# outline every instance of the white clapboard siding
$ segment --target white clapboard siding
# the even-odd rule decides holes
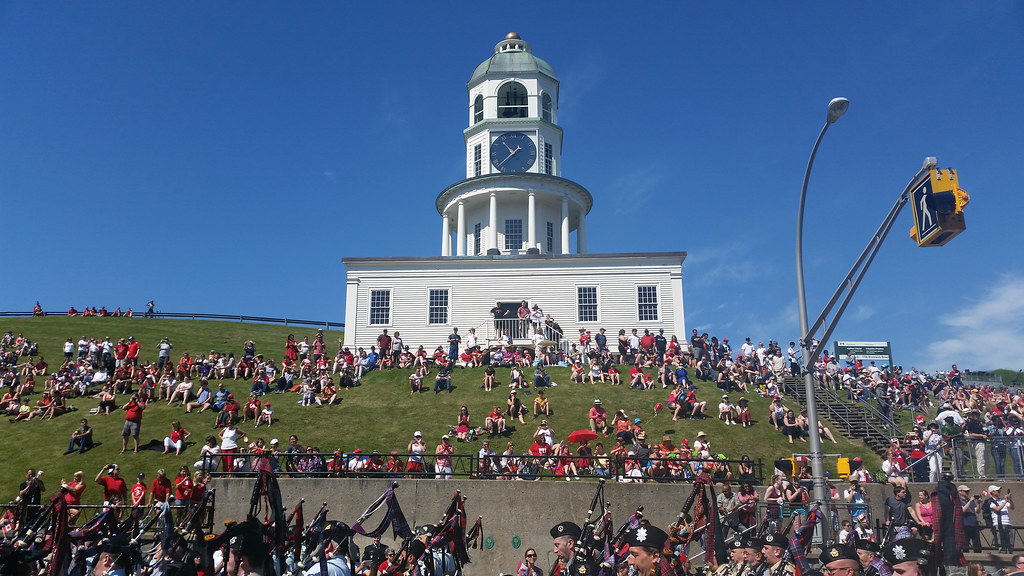
[[[489,311],[498,302],[527,300],[531,306],[537,304],[560,324],[568,339],[575,340],[582,326],[595,334],[603,326],[613,344],[619,329],[657,330],[664,327],[667,336],[674,334],[686,341],[682,287],[681,265],[686,255],[682,252],[657,253],[472,257],[376,258],[344,258],[348,285],[346,307],[345,345],[351,347],[370,347],[385,327],[392,334],[398,330],[405,344],[414,348],[420,344],[429,349],[445,344],[453,326],[458,328],[464,339],[470,328],[475,328],[482,344],[495,337]],[[387,325],[369,325],[369,302],[370,290],[391,289],[391,318]],[[578,286],[596,286],[598,290],[598,322],[577,322],[577,290]],[[642,322],[638,320],[637,285],[657,285],[659,320]],[[443,325],[428,324],[428,294],[430,289],[447,289],[449,293],[449,322]]]

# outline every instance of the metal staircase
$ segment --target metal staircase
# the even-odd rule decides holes
[[[895,422],[886,418],[872,406],[864,403],[855,404],[844,401],[836,392],[830,389],[818,387],[816,391],[817,404],[820,415],[826,418],[847,437],[861,440],[875,452],[881,455],[889,445],[892,437],[902,437],[903,433]],[[795,399],[803,406],[806,402],[805,387],[802,377],[785,376],[782,382],[782,388],[787,396]]]

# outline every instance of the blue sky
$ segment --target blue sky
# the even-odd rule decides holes
[[[38,298],[47,309],[104,305],[140,308],[152,297],[163,311],[191,311],[344,320],[344,256],[439,255],[441,230],[433,199],[445,186],[464,178],[462,131],[467,121],[466,80],[508,31],[518,31],[560,78],[559,122],[564,129],[563,175],[588,187],[596,200],[587,225],[589,252],[688,251],[683,270],[687,325],[721,337],[790,340],[797,337],[794,261],[795,214],[804,167],[831,97],[849,97],[850,111],[826,134],[811,177],[805,234],[805,261],[811,317],[819,311],[926,155],[958,169],[961,186],[971,194],[966,231],[943,248],[918,249],[907,236],[913,216],[905,209],[833,337],[842,340],[890,340],[898,363],[923,367],[1022,368],[1020,344],[1024,339],[1024,269],[1020,187],[1024,116],[1024,4],[1017,2],[698,3],[548,2],[487,3],[363,2],[186,2],[10,2],[0,5],[0,178],[8,260],[0,282],[0,310],[27,310]]]

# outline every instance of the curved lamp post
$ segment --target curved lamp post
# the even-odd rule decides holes
[[[803,357],[808,363],[811,357],[812,335],[808,333],[808,317],[804,282],[802,248],[804,209],[809,178],[817,150],[829,126],[837,121],[848,110],[849,102],[846,98],[834,98],[828,105],[826,122],[813,146],[804,175],[799,203],[796,239],[796,270],[798,306],[800,325],[800,345]],[[821,439],[818,427],[818,420],[812,367],[809,363],[804,366],[804,380],[807,415],[810,423],[809,432],[809,446],[813,480],[813,499],[821,504],[825,520],[821,523],[823,540],[828,540],[831,527],[829,513],[830,494],[826,490]]]

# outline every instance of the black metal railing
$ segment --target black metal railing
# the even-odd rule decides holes
[[[759,485],[764,481],[764,469],[762,460],[746,462],[754,468],[751,474],[741,476],[738,472],[741,461],[724,459],[708,460],[668,457],[639,459],[634,456],[615,454],[596,456],[516,454],[507,456],[500,453],[485,457],[477,453],[466,454],[356,453],[312,453],[302,452],[277,454],[237,452],[223,452],[205,455],[198,467],[214,476],[254,477],[259,458],[268,458],[271,469],[283,476],[295,478],[405,478],[444,479],[457,478],[523,480],[612,479],[622,482],[666,482],[693,483],[701,470],[722,467],[719,475],[712,473],[712,479]],[[409,458],[421,460],[409,466]]]

